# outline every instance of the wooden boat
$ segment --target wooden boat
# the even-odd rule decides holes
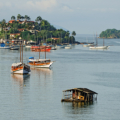
[[[88,48],[93,49],[108,49],[110,47],[108,46],[104,46],[104,38],[103,41],[103,46],[98,46],[97,37],[96,39],[96,46],[91,46]]]
[[[49,68],[53,63],[54,62],[49,59],[46,59],[46,51],[47,47],[45,45],[44,49],[45,51],[45,59],[40,59],[40,52],[43,50],[41,50],[43,47],[39,46],[38,47],[37,49],[39,49],[39,59],[34,59],[34,57],[30,57],[29,60],[29,65],[34,66],[32,67],[45,68]],[[48,48],[49,48],[49,47],[48,46]],[[50,47],[50,49],[51,49],[51,48]]]
[[[49,59],[34,59],[34,57],[30,57],[29,60],[29,65],[34,66],[32,67],[43,68],[49,68],[53,63],[54,62]]]
[[[31,49],[32,51],[39,52],[39,51],[42,52],[46,52],[44,51],[49,52],[50,52],[51,48],[50,46],[32,46]]]
[[[99,94],[89,89],[85,88],[74,88],[72,89],[64,90],[63,93],[63,99],[62,97],[61,102],[82,102],[89,101],[87,102],[97,100],[97,94]],[[96,98],[94,98],[95,96],[94,95],[96,94]]]
[[[21,45],[20,48],[20,62],[18,63],[13,63],[11,67],[11,73],[14,74],[22,74],[20,75],[28,74],[30,71],[30,67],[24,63],[23,62],[23,45],[22,48],[22,60],[21,57]]]

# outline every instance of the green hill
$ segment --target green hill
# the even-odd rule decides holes
[[[107,30],[100,32],[102,33],[98,36],[101,38],[120,38],[120,30],[112,29],[107,29]]]
[[[75,31],[73,31],[71,37],[69,31],[66,31],[62,29],[57,29],[46,20],[42,19],[39,15],[35,20],[36,21],[31,21],[29,16],[27,15],[23,16],[19,14],[18,13],[17,20],[15,16],[12,16],[10,21],[9,19],[8,23],[4,18],[1,22],[0,20],[0,39],[21,39],[21,38],[28,41],[31,40],[36,41],[49,42],[53,39],[50,38],[57,38],[57,39],[56,43],[65,42],[73,43],[75,42],[75,38],[74,36],[76,35]]]

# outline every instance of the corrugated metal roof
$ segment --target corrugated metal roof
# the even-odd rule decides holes
[[[64,90],[63,92],[71,91],[75,90],[80,91],[85,93],[94,94],[99,94],[89,89],[85,88],[74,88],[72,89]]]

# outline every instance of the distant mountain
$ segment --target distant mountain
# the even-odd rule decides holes
[[[65,28],[58,25],[52,24],[56,29],[62,29],[66,31],[67,31],[71,32],[69,30]]]

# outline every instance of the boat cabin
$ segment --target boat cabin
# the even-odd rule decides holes
[[[64,102],[64,101],[67,102],[82,102],[89,101],[87,102],[97,100],[97,94],[99,94],[89,89],[85,88],[74,88],[72,89],[64,90],[63,93],[63,97],[61,101]]]

